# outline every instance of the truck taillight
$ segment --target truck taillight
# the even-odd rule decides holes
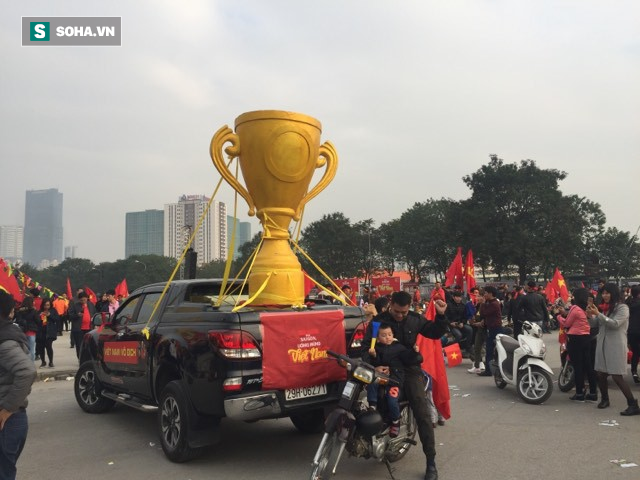
[[[218,347],[220,353],[227,358],[239,359],[254,358],[260,358],[261,354],[256,339],[249,333],[242,331],[210,331],[208,335],[210,340]]]
[[[351,340],[351,344],[350,349],[362,348],[362,342],[365,336],[366,327],[368,323],[364,322],[359,323],[354,332]]]

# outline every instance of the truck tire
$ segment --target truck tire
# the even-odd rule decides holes
[[[74,391],[76,400],[78,404],[85,412],[92,413],[102,413],[108,411],[115,405],[115,401],[102,396],[103,387],[97,377],[92,361],[85,361],[79,368],[75,376],[74,383]]]
[[[302,433],[309,434],[314,434],[321,433],[324,429],[325,420],[324,409],[317,409],[298,414],[292,414],[290,418],[296,429]]]
[[[193,414],[187,395],[179,381],[170,381],[161,392],[157,419],[159,429],[161,446],[167,458],[173,462],[182,463],[197,457],[205,451],[206,447],[191,448],[188,442],[190,423],[190,418]]]

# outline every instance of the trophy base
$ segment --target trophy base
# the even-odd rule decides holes
[[[304,301],[304,275],[299,261],[291,250],[288,240],[271,238],[265,238],[261,249],[254,263],[249,279],[249,293],[251,297],[267,282],[265,287],[260,294],[251,304],[255,305],[276,305],[283,306],[302,305]]]

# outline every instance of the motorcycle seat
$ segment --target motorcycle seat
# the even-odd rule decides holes
[[[518,341],[508,336],[503,336],[499,339],[502,345],[507,353],[507,354],[512,353],[520,346]]]

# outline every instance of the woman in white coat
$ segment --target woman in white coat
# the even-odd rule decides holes
[[[608,283],[603,287],[602,294],[603,303],[607,304],[606,309],[601,313],[594,304],[589,304],[586,311],[593,324],[599,326],[596,351],[595,366],[601,398],[598,408],[609,408],[608,385],[608,376],[610,375],[627,399],[628,408],[620,413],[623,415],[635,415],[640,414],[640,408],[623,376],[627,370],[627,330],[629,319],[629,310],[627,305],[623,303],[618,286],[612,283]]]

